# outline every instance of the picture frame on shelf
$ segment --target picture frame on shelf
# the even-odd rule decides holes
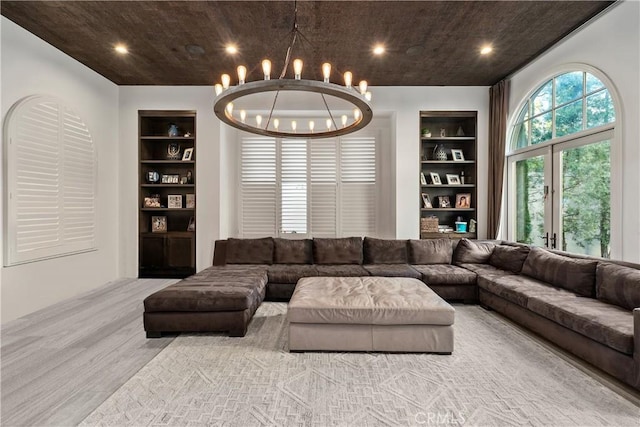
[[[441,179],[439,174],[435,172],[430,172],[430,177],[433,185],[442,185]]]
[[[471,194],[469,193],[460,193],[456,194],[456,200],[455,207],[458,208],[463,208],[463,209],[472,207],[471,206]]]
[[[429,209],[433,208],[433,207],[429,194],[425,193],[423,193],[421,194],[423,203],[423,208],[427,208]]]
[[[450,200],[449,196],[438,196],[438,204],[439,208],[450,208],[451,206]]]
[[[453,174],[446,174],[447,182],[447,184],[452,185],[459,185],[461,184],[459,175]]]
[[[186,194],[186,203],[185,207],[189,209],[194,209],[195,207],[195,194]]]
[[[178,184],[179,182],[179,175],[177,174],[163,174],[162,176],[161,183],[164,184]]]
[[[460,149],[451,149],[452,159],[455,161],[465,161],[464,154],[462,150]]]
[[[195,217],[193,216],[191,216],[188,224],[186,232],[187,231],[195,231]]]
[[[151,231],[154,233],[162,233],[167,232],[167,217],[165,216],[152,216],[151,221]]]
[[[422,172],[420,172],[420,182],[422,186],[426,186],[427,184],[427,182],[425,174]]]
[[[193,153],[194,149],[192,148],[186,148],[183,153],[182,160],[183,161],[191,161],[193,156]]]
[[[167,207],[171,209],[182,208],[182,195],[168,195],[168,198]]]
[[[160,197],[159,195],[151,195],[149,196],[144,197],[143,207],[146,208],[161,208]]]

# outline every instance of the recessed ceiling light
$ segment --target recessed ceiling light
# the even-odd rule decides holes
[[[114,49],[117,53],[122,54],[127,54],[128,52],[128,50],[126,46],[122,44],[119,44],[114,46]]]
[[[376,44],[373,49],[373,53],[376,55],[381,55],[385,52],[385,48],[384,45],[380,44]]]
[[[185,46],[185,49],[189,54],[199,56],[199,55],[203,55],[205,52],[204,48],[202,46],[195,44],[190,44]]]
[[[481,56],[482,55],[486,55],[492,52],[493,50],[493,48],[489,45],[485,45],[487,46],[482,47],[480,51]]]
[[[236,54],[238,51],[237,47],[235,45],[231,44],[228,44],[225,49],[227,53],[232,54]]]

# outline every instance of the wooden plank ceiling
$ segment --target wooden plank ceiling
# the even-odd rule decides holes
[[[336,71],[353,70],[355,82],[365,77],[373,86],[485,86],[493,84],[522,67],[569,33],[610,5],[610,1],[301,1],[297,3],[299,29],[306,39],[297,44],[293,56],[305,60],[304,77],[321,79],[320,64],[329,60]],[[224,71],[234,76],[236,65],[245,64],[249,70],[248,81],[261,78],[260,61],[267,56],[273,61],[274,74],[281,72],[293,22],[294,1],[18,1],[2,0],[1,14],[119,85],[211,85]],[[130,53],[126,56],[114,54],[113,46],[118,43],[127,44]],[[377,57],[371,54],[372,45],[382,43],[388,48],[384,55]],[[479,56],[479,48],[486,43],[493,44],[494,52],[487,56]],[[234,56],[227,54],[224,48],[227,43],[235,43],[240,51]],[[331,79],[342,82],[337,73]]]

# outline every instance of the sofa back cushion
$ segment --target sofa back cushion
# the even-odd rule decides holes
[[[494,242],[484,242],[474,241],[464,238],[459,241],[453,254],[453,260],[455,264],[471,263],[472,264],[484,264],[488,262],[496,245]]]
[[[420,240],[409,240],[409,263],[416,265],[441,264],[450,264],[451,262],[453,252],[451,240],[449,239],[424,239]]]
[[[364,255],[364,264],[407,264],[408,262],[407,240],[381,239],[366,237],[365,236],[363,245]]]
[[[528,246],[518,246],[496,245],[488,261],[489,264],[495,267],[518,274],[521,272],[524,262],[528,255],[530,250]]]
[[[596,271],[596,297],[601,300],[611,303],[630,310],[640,307],[640,270],[632,268],[604,262],[599,262]]]
[[[290,239],[274,238],[274,264],[313,264],[313,245],[311,239]]]
[[[363,247],[362,238],[358,237],[350,237],[346,238],[313,238],[313,259],[316,264],[362,264],[363,258]]]
[[[561,288],[569,290],[579,295],[589,297],[595,297],[595,277],[597,262],[596,260],[577,259],[552,253],[541,248],[532,247],[524,263],[521,273],[526,275]]]
[[[226,264],[272,264],[273,260],[274,244],[273,238],[267,237],[268,238],[250,239],[244,239],[228,238],[226,248]]]

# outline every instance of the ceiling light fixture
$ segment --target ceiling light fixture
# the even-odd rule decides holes
[[[384,45],[378,44],[376,45],[375,45],[373,49],[373,53],[376,55],[381,55],[385,53],[385,49]]]
[[[298,29],[297,16],[297,3],[294,3],[294,17],[290,43],[286,52],[283,70],[278,78],[271,79],[271,61],[267,59],[263,60],[261,66],[262,74],[260,80],[247,82],[247,67],[240,65],[237,69],[238,84],[230,87],[230,76],[226,74],[221,75],[221,82],[214,85],[215,93],[214,112],[219,119],[228,125],[247,132],[266,136],[281,137],[327,138],[348,134],[364,128],[372,119],[373,114],[370,104],[371,96],[367,82],[363,80],[353,85],[353,75],[349,70],[343,74],[344,86],[331,82],[330,78],[333,70],[331,64],[325,63],[317,66],[323,81],[302,79],[304,64],[302,60],[297,58],[292,61],[294,78],[285,78],[297,37],[307,40]],[[255,107],[256,100],[262,103],[263,107]],[[326,126],[315,126],[316,123],[325,123]],[[299,117],[305,120],[291,120]],[[251,110],[261,114],[252,114]]]
[[[230,44],[225,47],[225,51],[229,54],[233,55],[237,53],[238,51],[238,49],[235,45],[231,44]]]
[[[480,53],[482,55],[486,55],[492,52],[493,50],[493,48],[489,45],[488,45],[481,48]]]
[[[122,44],[118,44],[114,46],[114,49],[117,53],[122,54],[127,54],[128,52],[128,50],[126,46]]]

